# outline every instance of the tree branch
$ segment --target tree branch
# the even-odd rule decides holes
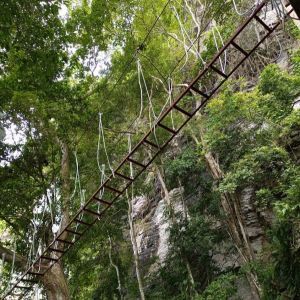
[[[5,247],[0,243],[0,256],[3,257],[4,257],[4,261],[12,263],[13,262],[14,252],[11,250]],[[20,268],[25,269],[27,263],[27,259],[21,255],[17,253],[15,255],[15,264]]]

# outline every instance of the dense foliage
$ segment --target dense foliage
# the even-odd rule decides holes
[[[128,151],[129,137],[133,147],[161,112],[213,56],[244,18],[235,9],[249,9],[249,1],[207,1],[101,0],[63,1],[11,0],[0,2],[0,253],[3,258],[0,267],[0,291],[5,292],[14,272],[18,276],[52,240],[59,229],[88,198]],[[261,299],[300,299],[300,243],[299,239],[300,197],[300,111],[293,102],[300,96],[300,52],[292,49],[300,35],[297,26],[290,20],[280,30],[280,36],[273,37],[257,51],[216,96],[194,119],[154,163],[147,173],[138,179],[128,194],[133,203],[136,195],[148,200],[144,216],[134,215],[140,259],[143,254],[142,236],[156,217],[155,209],[164,201],[163,221],[169,224],[166,230],[168,254],[163,262],[154,255],[146,265],[139,265],[146,299],[227,299],[240,296],[239,287],[257,283]],[[58,281],[67,281],[70,299],[137,299],[141,296],[137,273],[135,252],[130,231],[126,196],[120,198],[101,221],[68,254],[60,266],[63,275]],[[237,199],[241,207],[245,190],[251,190],[251,201],[261,222],[260,233],[264,240],[259,250],[253,248],[254,258],[250,261],[241,259],[243,247],[234,240],[228,220],[230,216],[224,209],[224,198]],[[273,63],[279,52],[289,67],[284,69]],[[194,95],[187,95],[187,105],[194,106],[199,99]],[[261,33],[257,28],[251,28],[247,42]],[[208,77],[204,88],[213,89],[215,77]],[[214,159],[219,178],[211,170],[208,159]],[[180,205],[169,195],[180,189]],[[40,286],[44,298],[49,288],[43,281]],[[180,121],[180,116],[174,115],[168,126]],[[228,65],[236,59],[228,55]],[[247,222],[242,209],[241,222]],[[155,138],[160,139],[163,134],[157,131]]]

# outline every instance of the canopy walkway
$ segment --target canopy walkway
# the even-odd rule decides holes
[[[198,111],[204,107],[220,88],[231,76],[261,45],[280,25],[282,21],[278,20],[273,25],[267,25],[263,20],[264,11],[267,1],[258,5],[249,18],[240,26],[229,40],[223,47],[205,67],[153,124],[151,128],[120,163],[108,178],[79,210],[55,239],[23,274],[2,299],[8,299],[21,294],[26,295],[46,272],[64,256],[68,251],[97,221],[101,220],[103,215],[125,192],[150,165],[154,160],[168,145],[180,131],[195,115]],[[260,40],[250,41],[250,50],[242,46],[243,35],[254,21],[259,28],[262,35]],[[228,66],[225,71],[220,62],[225,54],[234,57],[235,64]],[[209,90],[205,88],[206,78],[213,78],[214,84],[213,88]],[[293,12],[293,8],[289,5],[286,17]],[[178,123],[174,126],[173,119],[175,115]]]

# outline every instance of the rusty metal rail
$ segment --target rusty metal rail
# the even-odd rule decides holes
[[[292,5],[294,9],[296,14],[297,14],[297,15],[300,20],[300,4],[299,0],[290,0],[290,4]]]
[[[97,190],[78,212],[74,216],[69,223],[28,269],[23,274],[6,294],[3,299],[9,298],[14,296],[14,291],[28,293],[31,289],[48,270],[62,258],[67,252],[85,233],[90,227],[100,220],[102,216],[126,190],[148,167],[153,161],[166,147],[179,132],[201,108],[203,108],[225,82],[273,32],[280,24],[281,20],[270,26],[265,23],[259,15],[263,10],[267,2],[262,2],[251,15],[238,29],[230,39],[189,85],[163,113],[157,120],[152,127],[136,145],[128,155],[123,159],[114,172]],[[247,33],[247,28],[256,21],[256,26],[260,26],[259,31],[262,35],[260,40],[251,41],[247,40],[247,48],[241,44]],[[225,71],[220,60],[224,58],[225,53],[233,56],[234,65],[228,66]],[[208,79],[213,83],[213,87],[209,90],[205,87]],[[290,7],[287,14],[288,15],[294,10]],[[179,125],[174,126],[174,118]],[[40,268],[41,264],[44,267],[46,263],[47,267]],[[134,170],[132,175],[130,170]],[[249,46],[252,42],[255,44]]]

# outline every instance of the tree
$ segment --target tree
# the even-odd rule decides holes
[[[209,4],[202,1],[177,1],[167,4],[151,0],[135,1],[97,0],[70,1],[54,0],[48,1],[5,1],[0,4],[0,113],[5,126],[15,125],[25,136],[25,141],[16,145],[0,144],[0,188],[0,218],[9,232],[10,240],[0,246],[0,254],[6,253],[7,261],[12,260],[12,245],[17,241],[17,268],[21,271],[27,261],[26,253],[34,253],[51,242],[57,229],[61,230],[69,221],[70,217],[100,184],[102,164],[106,164],[106,175],[128,150],[127,133],[133,134],[132,143],[137,142],[143,132],[150,127],[162,110],[222,45],[222,39],[230,35],[240,21],[232,9],[232,3],[219,0]],[[223,93],[210,105],[197,125],[203,129],[202,140],[196,135],[196,140],[211,164],[215,182],[204,191],[209,195],[217,185],[223,203],[235,201],[237,206],[239,188],[252,183],[257,189],[257,197],[265,202],[276,196],[278,186],[285,185],[283,201],[276,204],[278,215],[291,216],[297,211],[296,195],[298,195],[297,182],[291,180],[292,174],[298,174],[288,149],[279,144],[276,134],[282,134],[282,139],[290,142],[290,132],[297,122],[297,115],[286,108],[298,93],[299,75],[290,76],[278,71],[274,66],[266,69],[256,90],[249,93],[236,93],[236,88],[243,90],[244,86],[238,81]],[[133,259],[126,236],[127,222],[122,216],[127,211],[126,202],[123,198],[112,210],[116,217],[111,217],[109,225],[105,224],[80,243],[81,249],[51,269],[42,282],[49,299],[110,298],[123,296],[119,287],[121,281],[124,295],[134,298],[138,294],[135,279],[130,272]],[[202,217],[210,206],[202,203],[201,217],[173,225],[172,252],[180,258],[164,269],[169,272],[174,265],[177,269],[175,280],[188,278],[181,287],[188,288],[190,294],[201,292],[213,277],[209,251],[215,232],[209,232],[210,223]],[[165,172],[167,177],[157,174],[167,199],[168,188],[183,184],[186,190],[194,190],[193,181],[203,180],[205,171],[197,169],[198,165],[187,153]],[[236,76],[243,76],[252,84],[257,81],[250,68],[256,75],[270,58],[266,57],[266,50],[277,51],[278,43],[272,42],[264,48]],[[228,213],[234,228],[239,228],[238,238],[243,241],[241,248],[249,244],[246,234],[242,233],[241,218],[236,217],[238,208]],[[196,257],[202,263],[206,263],[205,278],[201,277],[191,262]],[[191,253],[189,249],[194,239],[203,253]],[[247,262],[252,261],[251,249],[242,250]],[[275,186],[270,185],[266,174],[270,167]],[[138,190],[146,186],[142,179],[135,184]],[[213,85],[215,78],[207,78],[206,87]],[[285,127],[284,133],[275,126],[277,121]],[[179,234],[184,227],[189,232],[186,237]],[[288,179],[275,179],[283,172]],[[185,267],[184,276],[179,275],[183,263]],[[69,15],[61,17],[63,6]],[[172,296],[178,292],[169,286]],[[260,181],[252,179],[257,172]],[[189,177],[190,171],[195,168],[193,177]],[[175,115],[170,124],[178,122]],[[241,6],[248,1],[236,1]],[[86,266],[89,270],[88,276],[84,273]],[[207,229],[208,233],[201,231],[199,227]],[[85,291],[79,291],[81,286],[86,287]],[[206,245],[201,239],[210,240]],[[33,244],[33,235],[38,242]],[[189,136],[187,143],[193,144]],[[216,207],[215,195],[212,201]]]

